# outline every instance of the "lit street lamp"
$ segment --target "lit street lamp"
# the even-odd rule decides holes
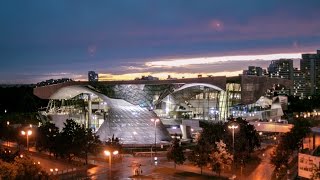
[[[236,128],[237,130],[238,126],[233,124],[233,125],[227,127],[230,129],[232,129],[232,133],[233,143],[233,159],[234,157],[235,149],[234,136],[234,132]]]
[[[104,153],[109,159],[109,173],[111,178],[111,170],[112,156],[115,155],[119,154],[118,150],[113,151],[112,154],[109,150],[105,150]]]
[[[9,128],[10,122],[8,121],[6,122],[8,131],[9,131]],[[9,138],[7,138],[7,145],[9,148]]]
[[[156,128],[157,122],[161,121],[158,119],[151,119],[152,122],[154,122],[155,136],[155,144],[154,142],[155,150],[155,161],[157,157],[156,156]],[[152,158],[152,152],[151,153],[151,160]],[[152,151],[152,147],[151,146],[151,151]]]
[[[27,144],[27,150],[29,153],[29,136],[32,135],[32,131],[30,130],[26,131],[28,132],[22,130],[21,133],[24,137],[26,134]]]

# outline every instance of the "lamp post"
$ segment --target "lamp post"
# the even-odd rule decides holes
[[[32,131],[31,130],[25,131],[22,130],[21,133],[24,137],[26,134],[27,144],[27,150],[29,153],[29,136],[32,135]]]
[[[237,130],[238,126],[233,124],[234,125],[229,125],[228,128],[231,129],[232,129],[232,133],[233,143],[233,159],[234,157],[235,149],[234,136],[234,132],[236,128]]]
[[[111,151],[107,150],[105,150],[104,153],[109,159],[109,169],[110,179],[111,177],[111,171],[112,157],[113,155],[117,155],[119,153],[118,150],[116,150],[111,153]]]
[[[6,122],[7,126],[7,130],[9,131],[9,127],[10,123],[9,121]],[[7,145],[9,148],[9,138],[7,138]],[[8,134],[9,134],[9,133],[8,132]]]
[[[155,150],[154,148],[155,154],[155,161],[157,157],[156,156],[156,126],[158,121],[159,123],[159,119],[151,119],[152,122],[154,122],[155,138],[155,143],[154,141]],[[151,146],[151,151],[152,151],[152,147]],[[151,158],[152,156],[152,152],[151,153]]]

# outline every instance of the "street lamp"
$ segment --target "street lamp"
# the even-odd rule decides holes
[[[6,122],[8,131],[9,131],[9,129],[10,121],[8,121]],[[7,136],[7,145],[9,148],[9,138]]]
[[[105,150],[104,153],[109,159],[109,173],[111,178],[111,170],[112,156],[115,155],[119,154],[119,152],[120,151],[116,150],[111,153],[109,150]]]
[[[154,142],[155,150],[155,161],[156,159],[156,128],[157,122],[161,121],[158,119],[151,119],[152,122],[154,122],[155,138],[155,144]],[[152,147],[151,146],[151,151],[152,151]],[[152,152],[151,153],[151,158],[152,156]]]
[[[27,150],[29,153],[29,136],[32,135],[32,131],[31,130],[25,131],[22,130],[21,133],[24,137],[26,134],[27,142]]]
[[[231,129],[232,129],[232,133],[233,143],[233,159],[234,157],[235,149],[234,136],[234,132],[236,128],[237,130],[238,126],[239,125],[233,125],[235,124],[231,125],[231,127],[229,124],[228,128]]]

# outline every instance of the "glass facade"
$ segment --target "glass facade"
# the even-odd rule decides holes
[[[68,86],[61,88],[51,95],[49,103],[45,115],[55,122],[61,130],[66,119],[72,119],[93,129],[100,137],[104,141],[113,136],[120,138],[122,143],[129,144],[153,144],[155,136],[155,129],[157,134],[157,142],[170,140],[170,135],[160,120],[156,125],[150,119],[159,119],[165,122],[183,122],[195,120],[200,120],[216,122],[221,121],[226,121],[230,115],[250,118],[254,118],[259,111],[265,111],[255,104],[254,104],[259,98],[269,92],[270,97],[273,95],[272,90],[277,88],[273,82],[278,82],[278,79],[263,77],[242,76],[231,78],[227,81],[215,82],[218,84],[224,84],[225,88],[221,88],[209,83],[163,83],[161,82],[145,84],[132,81],[132,84],[114,84],[93,82],[90,86],[82,85],[78,85]],[[284,87],[279,86],[280,90]]]

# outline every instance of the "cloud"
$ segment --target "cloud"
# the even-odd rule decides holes
[[[226,62],[233,61],[231,62],[242,61],[247,61],[262,60],[266,60],[268,61],[283,58],[289,59],[290,58],[297,58],[301,57],[301,54],[297,53],[294,53],[290,54],[278,54],[258,55],[252,55],[232,56],[212,57],[188,58],[190,59],[170,59],[154,61],[146,62],[145,66],[152,67],[177,67],[189,65],[208,64],[212,64]]]
[[[202,0],[201,4],[197,0],[183,1],[162,0],[158,1],[143,0],[135,1],[127,0],[121,1],[113,0],[99,2],[79,1],[57,1],[53,2],[45,1],[32,1],[25,3],[14,1],[6,1],[0,2],[0,57],[1,61],[0,70],[3,74],[0,78],[0,82],[37,82],[41,79],[59,77],[54,72],[73,72],[63,75],[81,79],[85,79],[88,70],[92,70],[113,75],[118,75],[132,73],[190,73],[194,75],[201,73],[225,73],[241,71],[247,65],[256,63],[265,65],[260,59],[267,61],[273,59],[253,55],[270,54],[282,54],[308,52],[313,52],[320,47],[320,21],[319,0],[312,0],[302,4],[300,0],[282,1],[276,0],[262,1],[248,0],[240,1],[228,0],[222,1]],[[43,75],[44,76],[23,76],[20,72]],[[83,75],[78,77],[73,75]]]

